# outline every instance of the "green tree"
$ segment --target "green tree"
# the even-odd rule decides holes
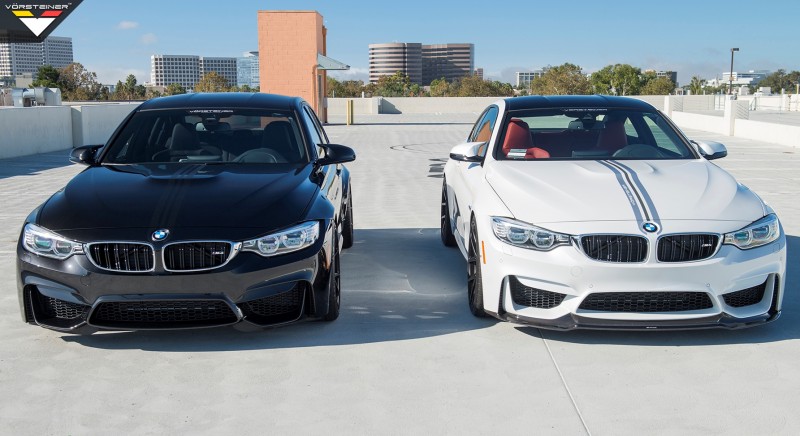
[[[60,70],[57,69],[50,65],[44,65],[37,68],[36,80],[33,81],[31,85],[33,87],[38,87],[57,88],[60,75]]]
[[[693,76],[690,81],[689,86],[689,90],[692,95],[698,95],[702,94],[705,86],[705,81],[698,76]]]
[[[628,64],[617,64],[613,65],[609,65],[591,75],[591,83],[595,93],[599,94],[614,95],[638,95],[644,83],[641,70]]]
[[[67,101],[97,100],[102,94],[102,86],[97,80],[96,73],[86,70],[82,64],[78,63],[71,63],[61,70],[58,82],[58,86],[62,92],[62,98]]]
[[[657,77],[657,78],[647,81],[641,89],[641,95],[667,95],[672,93],[675,89],[675,85],[670,78],[666,77]]]
[[[796,92],[796,87],[799,82],[800,84],[800,71],[794,71],[787,73],[785,69],[780,69],[769,75],[754,87],[770,87],[773,93],[779,93],[783,90],[788,93],[792,93]]]
[[[591,94],[592,86],[589,80],[582,71],[581,67],[570,63],[566,63],[562,65],[553,67],[549,66],[544,69],[544,74],[540,77],[534,78],[531,83],[531,88],[532,94],[541,95],[584,95]]]
[[[222,75],[212,71],[202,76],[199,81],[195,84],[194,91],[197,92],[227,92],[229,89],[228,81]]]
[[[397,71],[394,75],[388,76],[381,76],[378,80],[373,95],[387,97],[399,97],[408,96],[410,93],[410,79],[404,72]]]
[[[117,100],[142,100],[146,98],[146,90],[143,85],[139,85],[135,75],[129,73],[124,83],[118,81],[112,99]]]
[[[186,93],[186,89],[180,84],[176,83],[173,83],[168,85],[165,89],[164,94],[167,95],[175,95],[184,94]]]

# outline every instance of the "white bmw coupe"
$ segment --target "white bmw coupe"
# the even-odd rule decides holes
[[[457,245],[468,262],[468,300],[471,313],[548,328],[647,329],[739,328],[770,322],[780,315],[786,268],[786,239],[776,213],[757,195],[710,161],[727,155],[723,144],[688,140],[669,119],[647,103],[629,98],[594,96],[532,97],[501,99],[484,110],[465,143],[452,148],[446,167],[441,200],[441,235],[445,246]]]

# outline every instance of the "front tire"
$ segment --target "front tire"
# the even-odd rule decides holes
[[[339,317],[341,300],[341,285],[340,278],[341,274],[340,269],[340,255],[338,241],[338,237],[334,231],[333,252],[332,250],[329,282],[328,291],[328,312],[323,316],[322,320],[328,322],[334,321]]]
[[[474,217],[470,226],[470,231],[468,257],[468,272],[467,276],[468,286],[468,300],[470,312],[475,316],[481,318],[488,317],[484,309],[482,283],[481,260],[481,253],[479,246],[477,228]]]
[[[452,227],[449,214],[449,208],[447,192],[447,186],[445,181],[443,181],[440,214],[440,232],[442,243],[446,246],[451,247],[456,245],[455,237],[452,231]]]
[[[353,247],[354,235],[353,213],[352,206],[352,190],[348,194],[345,215],[342,224],[342,238],[343,248],[346,249]]]

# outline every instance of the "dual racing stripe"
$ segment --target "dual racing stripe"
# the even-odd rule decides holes
[[[652,222],[660,225],[660,218],[651,197],[650,197],[635,171],[629,167],[617,161],[607,160],[597,162],[606,167],[614,173],[631,206],[636,219],[641,223],[646,222]]]

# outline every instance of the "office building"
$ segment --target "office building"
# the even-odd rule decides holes
[[[0,36],[0,77],[12,77],[20,75],[37,73],[40,66],[50,65],[58,69],[63,68],[73,62],[73,51],[72,38],[51,36],[40,43],[12,43]]]
[[[444,78],[447,82],[451,82],[455,80],[463,77],[472,75],[474,70],[474,45],[465,43],[445,44],[422,45],[422,85],[428,85],[434,80]]]
[[[480,78],[480,79],[484,79],[484,69],[482,68],[476,68],[474,71],[474,75]]]
[[[545,74],[543,70],[533,70],[535,71],[523,72],[515,72],[516,80],[516,86],[518,89],[523,88],[529,88],[531,83],[535,78],[541,77]]]
[[[179,84],[188,90],[193,89],[202,76],[211,72],[215,72],[226,79],[229,85],[237,84],[237,59],[230,57],[206,57],[190,55],[151,55],[151,84],[155,86],[167,86],[174,83]]]
[[[398,72],[406,74],[412,83],[427,86],[434,80],[444,78],[449,82],[474,74],[474,45],[465,43],[423,45],[419,43],[384,43],[369,45],[369,64],[370,82],[375,83],[382,76],[391,76]]]
[[[237,58],[237,76],[236,85],[239,87],[247,86],[251,88],[256,88],[260,86],[259,53],[255,51],[245,53],[243,57]]]
[[[422,44],[418,43],[385,43],[381,44],[369,44],[369,81],[375,84],[381,76],[390,76],[399,71],[407,75],[412,83],[422,84],[423,77]]]
[[[772,73],[768,70],[750,70],[747,72],[733,72],[733,86],[755,86]],[[722,85],[727,86],[730,84],[731,72],[722,72],[722,78],[715,78],[707,81],[707,85],[716,87]]]

